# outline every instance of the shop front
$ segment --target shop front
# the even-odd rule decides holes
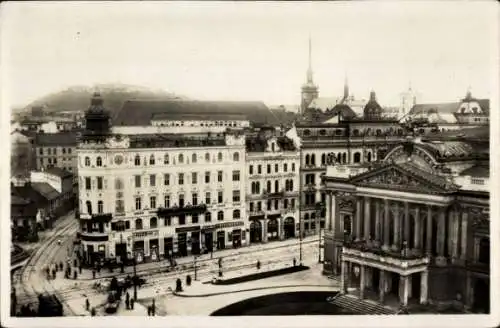
[[[144,245],[144,241],[142,240],[138,240],[140,241],[134,241],[133,248],[134,255],[137,262],[138,263],[140,263],[144,262],[145,250]]]
[[[188,252],[187,251],[187,233],[183,232],[184,233],[178,233],[177,237],[178,237],[177,241],[178,245],[178,249],[177,252],[179,257],[186,256],[187,256]]]
[[[195,255],[199,255],[200,253],[200,232],[198,231],[193,231],[195,232],[191,232],[191,253]]]
[[[284,221],[284,238],[286,239],[295,237],[295,221],[293,217],[287,217]]]
[[[269,241],[279,240],[279,224],[278,219],[274,216],[268,216],[268,220],[267,239]]]
[[[217,234],[217,248],[218,250],[225,249],[225,232],[223,231],[218,231]]]
[[[159,242],[157,238],[155,238],[149,240],[149,256],[151,261],[158,261],[159,259]]]
[[[250,224],[250,243],[258,243],[262,241],[262,225],[260,221],[258,220],[252,220]]]
[[[241,247],[242,239],[242,230],[240,229],[234,229],[232,232],[232,246],[233,248],[237,248]]]
[[[168,238],[164,238],[164,257],[168,259],[171,259],[173,255],[173,238],[171,237],[166,237]]]

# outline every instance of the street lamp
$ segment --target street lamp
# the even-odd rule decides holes
[[[194,262],[194,279],[196,282],[197,278],[197,261],[196,263],[198,256],[195,255],[193,260]]]
[[[320,228],[319,233],[318,251],[318,263],[321,263],[321,231],[324,230]]]
[[[299,263],[301,267],[302,265],[302,233],[303,235],[302,228],[302,218],[299,214]]]

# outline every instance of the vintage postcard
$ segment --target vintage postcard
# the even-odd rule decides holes
[[[499,270],[498,182],[498,133],[499,129],[498,8],[496,2],[378,2],[4,2],[0,9],[2,130],[4,137],[1,257],[2,327],[214,326],[349,327],[375,326],[488,327],[500,324],[497,298]]]

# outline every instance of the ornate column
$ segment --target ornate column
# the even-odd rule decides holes
[[[410,237],[410,223],[409,210],[409,206],[408,202],[405,201],[404,204],[404,241],[407,243],[407,247],[409,247],[411,235]]]
[[[460,243],[461,247],[460,254],[460,258],[461,262],[466,260],[467,250],[467,237],[468,231],[467,233],[468,221],[468,212],[466,208],[462,208],[461,219],[461,239]]]
[[[437,242],[436,240],[437,251],[438,255],[436,259],[436,264],[441,265],[445,264],[444,250],[445,240],[445,212],[444,208],[440,208],[439,217],[438,216],[438,221]]]
[[[345,261],[341,261],[341,268],[340,285],[340,292],[341,294],[345,294],[346,289],[345,282],[346,267],[346,263]]]
[[[284,240],[284,219],[282,215],[279,219],[279,238],[280,240]]]
[[[263,243],[267,243],[268,239],[267,233],[268,229],[267,224],[267,220],[263,219],[262,221],[261,219],[262,231],[262,241]]]
[[[326,219],[328,220],[328,224],[327,227],[328,231],[332,231],[333,230],[332,219],[332,212],[336,211],[335,210],[335,205],[333,201],[333,197],[332,193],[328,192],[327,194],[326,201]]]
[[[364,298],[365,282],[365,265],[360,265],[360,289],[359,296],[360,294],[360,299],[362,299]]]
[[[384,237],[383,244],[382,248],[385,250],[389,249],[390,245],[389,246],[390,238],[390,226],[389,207],[389,203],[388,199],[384,199],[384,214],[383,235]]]
[[[409,282],[409,277],[407,276],[400,276],[400,288],[403,288],[400,291],[401,300],[400,300],[402,305],[405,306],[407,306],[408,302]]]
[[[452,221],[450,222],[452,229],[450,236],[451,240],[451,253],[452,261],[455,263],[458,258],[458,245],[459,239],[458,241],[459,235],[459,218],[458,211],[454,209],[453,214]]]
[[[428,271],[423,271],[421,274],[421,283],[420,300],[420,304],[426,304],[428,301],[428,278],[429,274]]]
[[[381,201],[377,200],[375,202],[375,240],[376,240],[378,244],[381,240],[380,231],[381,233],[382,229],[380,222],[380,202]]]
[[[432,208],[429,204],[427,207],[426,232],[427,232],[426,237],[426,244],[425,246],[426,254],[429,255],[432,253]]]
[[[372,237],[374,236],[370,236],[370,204],[371,200],[370,197],[365,197],[364,200],[364,235],[363,233],[365,241],[366,240],[374,238]]]
[[[422,234],[421,231],[420,212],[420,207],[418,204],[415,210],[415,217],[414,242],[414,249],[420,251],[422,246],[421,243],[421,238]]]
[[[355,240],[358,241],[360,240],[361,234],[361,210],[362,212],[361,204],[361,200],[358,196],[358,198],[356,198],[356,206],[355,225],[356,229],[355,234]]]
[[[399,250],[401,241],[400,238],[401,229],[400,228],[400,219],[399,204],[396,202],[394,210],[394,242],[392,246],[393,250]]]
[[[379,302],[382,303],[384,302],[385,294],[386,275],[386,273],[384,270],[380,270],[379,283]]]

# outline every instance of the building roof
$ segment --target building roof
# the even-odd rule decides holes
[[[436,141],[432,142],[423,142],[418,145],[422,147],[430,152],[438,159],[448,159],[469,158],[475,155],[475,150],[469,143],[461,141]]]
[[[46,172],[59,177],[63,179],[66,178],[72,177],[73,175],[72,173],[61,168],[57,167],[51,167],[46,169]]]
[[[247,136],[246,143],[246,148],[248,152],[264,152],[266,149],[268,144],[268,140],[274,138],[273,136],[255,135],[253,136]],[[276,141],[282,152],[283,151],[295,151],[297,150],[292,140],[284,136],[276,137]]]
[[[38,206],[42,206],[48,202],[48,200],[31,186],[30,184],[27,184],[23,186],[15,186],[11,187],[11,197],[12,197],[16,196],[33,202]]]
[[[152,120],[177,120],[184,121],[195,120],[206,121],[221,120],[236,121],[247,120],[247,116],[243,114],[214,113],[158,113],[152,115]]]
[[[340,114],[342,118],[347,119],[348,119],[356,117],[356,114],[349,105],[345,104],[341,103],[343,104],[338,104],[334,106],[331,110],[327,110],[326,113],[329,117],[328,118],[335,116]]]
[[[309,105],[308,108],[319,109],[323,111],[326,111],[327,109],[331,109],[338,104],[342,103],[342,97],[320,97],[313,99]]]
[[[200,134],[196,136],[191,136],[175,134],[152,134],[130,135],[130,148],[165,148],[188,147],[224,146],[226,143],[224,134]]]
[[[141,126],[150,125],[150,121],[158,114],[163,114],[165,119],[168,118],[168,114],[181,115],[191,114],[206,115],[209,117],[213,115],[220,117],[227,114],[232,115],[238,114],[243,115],[251,122],[255,124],[266,124],[275,126],[281,124],[278,120],[264,103],[260,102],[241,102],[219,101],[202,101],[175,99],[170,99],[166,100],[130,100],[125,102],[121,110],[119,110],[113,119],[114,125],[123,126]]]
[[[425,135],[425,138],[431,140],[459,140],[457,139],[466,140],[480,140],[489,141],[490,134],[490,130],[488,125],[481,126],[470,128],[462,128],[457,130],[443,131],[438,133],[434,133],[430,132]]]
[[[483,165],[475,165],[461,172],[459,175],[464,176],[470,176],[475,177],[488,178],[490,175],[490,170],[489,166]]]
[[[31,187],[40,194],[46,199],[50,201],[51,200],[56,199],[59,195],[60,193],[47,183],[31,183]]]
[[[38,133],[35,137],[35,144],[38,146],[77,146],[77,135],[78,135],[76,131],[64,131],[66,132],[52,133]]]
[[[421,115],[427,115],[436,112],[442,114],[446,113],[451,114],[456,112],[460,106],[462,102],[452,102],[448,103],[437,103],[421,104],[417,104],[413,106],[409,113],[410,116]],[[488,99],[477,99],[478,102],[482,109],[485,113],[489,114],[490,103]]]

